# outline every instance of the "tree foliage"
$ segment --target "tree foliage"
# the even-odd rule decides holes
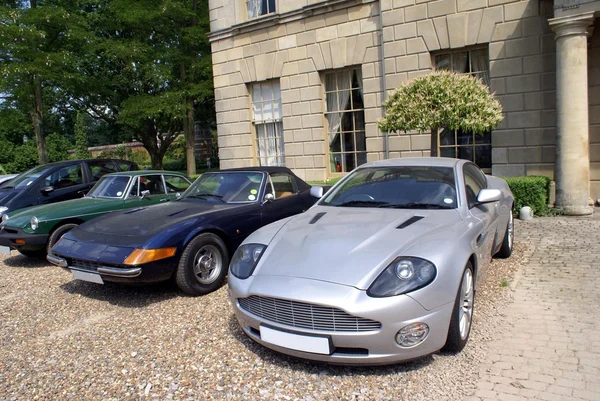
[[[75,159],[83,159],[90,158],[91,154],[88,149],[89,144],[88,143],[87,128],[84,122],[84,116],[80,111],[76,115],[75,128],[74,126],[75,136]]]
[[[400,85],[386,100],[384,104],[386,111],[385,116],[378,121],[379,128],[383,131],[415,131],[437,133],[438,129],[444,128],[474,132],[480,134],[487,132],[498,125],[502,120],[502,108],[500,103],[481,80],[467,74],[460,74],[448,71],[435,71],[430,74],[419,76]],[[434,138],[432,133],[432,149]]]

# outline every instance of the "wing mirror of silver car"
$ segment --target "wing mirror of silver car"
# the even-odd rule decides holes
[[[266,193],[264,197],[263,204],[265,204],[274,200],[275,199],[273,194],[271,193]]]
[[[144,190],[142,191],[141,192],[141,199],[143,199],[147,196],[150,195],[150,190]]]
[[[496,189],[481,189],[477,197],[477,203],[481,204],[488,203],[496,202],[501,200],[502,196],[502,194],[500,190]]]
[[[322,197],[324,192],[323,187],[317,186],[312,186],[310,190],[310,195],[316,198],[320,198]]]

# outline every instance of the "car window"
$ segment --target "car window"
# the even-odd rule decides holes
[[[457,207],[456,187],[453,167],[413,166],[382,166],[378,167],[359,168],[353,172],[319,203],[320,205],[335,206],[406,208],[423,209],[448,209]]]
[[[487,187],[487,180],[484,175],[475,165],[471,164],[466,164],[463,168],[465,185],[465,189],[469,208],[473,207],[477,201],[477,196],[481,190]]]
[[[123,171],[132,171],[133,169],[133,164],[130,162],[122,161],[118,161],[119,166],[122,172]]]
[[[111,161],[89,161],[88,164],[92,177],[92,181],[98,181],[102,176],[119,171],[117,168],[116,164]]]
[[[165,190],[162,179],[162,175],[150,175],[146,176],[139,176],[139,189],[140,193],[145,190],[150,191],[149,195],[165,194]]]
[[[182,193],[192,184],[182,177],[178,176],[170,175],[164,175],[166,187],[167,187],[167,192],[171,194],[172,193]]]
[[[88,196],[92,197],[113,198],[122,198],[126,190],[128,184],[131,178],[130,176],[122,176],[118,175],[116,176],[106,176],[101,178],[88,193]]]
[[[139,196],[139,192],[138,191],[139,187],[138,184],[139,182],[137,177],[134,177],[134,180],[131,185],[128,197],[135,197]]]
[[[47,165],[43,165],[34,168],[26,172],[21,174],[16,177],[8,184],[5,187],[25,188],[30,186],[35,180],[47,173],[50,169]]]
[[[78,185],[83,183],[82,177],[82,173],[81,164],[76,164],[78,165],[67,166],[60,169],[51,174],[46,177],[44,182],[44,186],[51,186],[55,189],[59,189],[66,188],[71,186]]]
[[[274,195],[276,199],[286,197],[292,195],[296,192],[294,183],[292,178],[289,174],[285,173],[274,173],[269,175],[272,183],[275,194]]]

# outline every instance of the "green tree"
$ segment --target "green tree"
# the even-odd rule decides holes
[[[484,84],[479,79],[467,74],[459,74],[448,71],[436,71],[430,74],[419,76],[400,85],[386,100],[384,104],[386,111],[385,116],[378,121],[378,125],[381,130],[386,132],[399,131],[408,131],[431,132],[431,156],[437,156],[438,129],[444,128],[455,130],[471,131],[477,134],[482,134],[489,131],[498,125],[502,120],[502,108],[500,103]]]
[[[87,128],[84,122],[84,116],[82,112],[77,112],[74,130],[75,132],[75,159],[83,159],[90,158],[91,154],[88,149],[88,141]]]

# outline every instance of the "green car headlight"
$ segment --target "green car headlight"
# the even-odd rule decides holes
[[[33,216],[30,220],[30,225],[32,230],[35,231],[39,226],[39,221],[37,217]]]

